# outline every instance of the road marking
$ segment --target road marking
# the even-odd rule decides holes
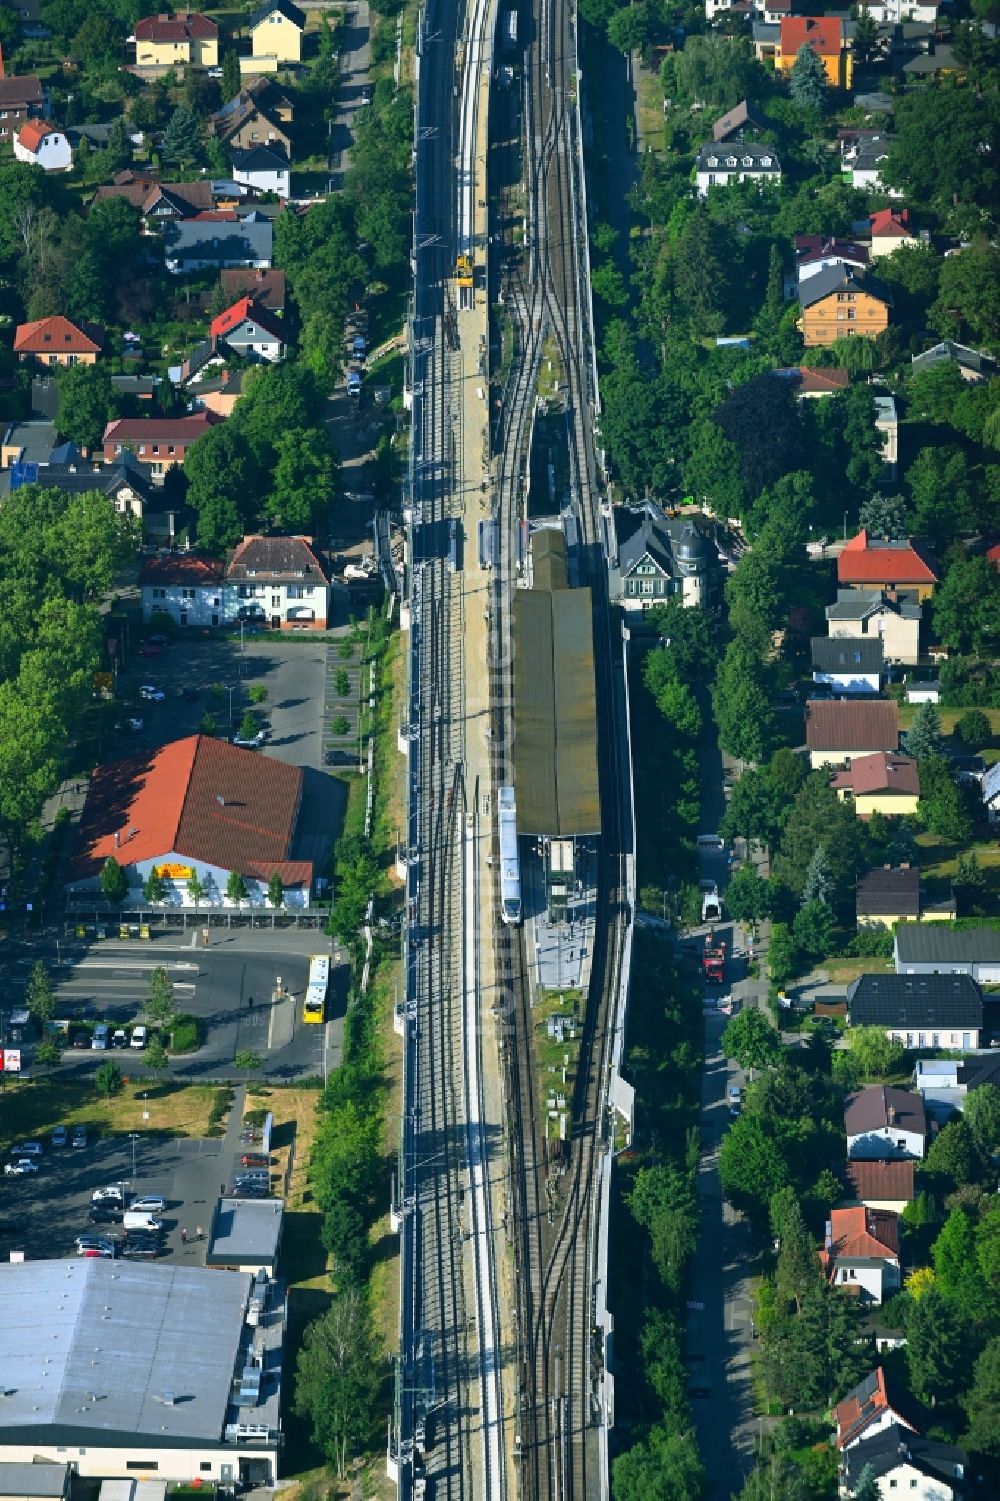
[[[118,958],[101,959],[97,958],[87,958],[76,963],[73,969],[110,969],[118,971],[148,971],[159,967],[176,970],[197,970],[199,966],[188,961],[171,961],[164,965],[156,959],[131,961]]]

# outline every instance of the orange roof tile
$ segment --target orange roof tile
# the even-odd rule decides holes
[[[40,145],[47,135],[54,133],[54,127],[41,120],[29,120],[22,125],[18,133],[18,140],[21,145],[36,154]]]
[[[902,239],[914,237],[908,225],[909,215],[907,210],[895,210],[891,208],[885,208],[869,216],[872,237],[881,237],[894,236]]]
[[[843,549],[838,558],[838,579],[842,584],[887,583],[897,586],[918,583],[937,583],[938,575],[929,556],[911,540],[886,542],[878,539],[871,539],[863,528]]]
[[[257,304],[250,296],[245,296],[225,310],[213,320],[210,326],[210,334],[213,338],[224,337],[246,319],[250,319],[261,327],[264,331],[280,341],[284,342],[284,332],[273,315]]]
[[[832,1237],[832,1259],[874,1259],[899,1257],[899,1217],[894,1213],[882,1210],[874,1210],[861,1206],[832,1210],[830,1218]]]
[[[836,772],[831,779],[831,785],[836,789],[850,789],[856,796],[885,792],[909,794],[919,796],[920,786],[917,762],[908,756],[878,752],[853,758],[849,768]]]
[[[54,315],[19,325],[15,332],[14,353],[99,353],[104,340],[104,332],[96,326],[74,322],[61,315]]]
[[[780,48],[783,56],[795,56],[803,45],[808,45],[820,56],[839,57],[842,50],[842,26],[840,20],[833,17],[787,16],[780,20]]]

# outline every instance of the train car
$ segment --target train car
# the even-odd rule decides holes
[[[501,916],[504,924],[515,925],[520,923],[522,914],[515,797],[514,787],[501,787],[498,793],[498,816],[500,859]]]
[[[329,984],[330,961],[328,955],[315,955],[310,958],[308,982],[303,1011],[303,1019],[305,1023],[320,1024],[324,1022]]]

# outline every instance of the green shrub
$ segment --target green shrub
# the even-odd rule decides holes
[[[173,1053],[186,1053],[196,1050],[200,1045],[202,1038],[202,1029],[201,1024],[197,1018],[184,1014],[180,1014],[174,1018],[171,1028],[170,1037],[170,1046]]]

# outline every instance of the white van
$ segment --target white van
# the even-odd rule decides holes
[[[103,1023],[97,1023],[94,1028],[91,1043],[92,1049],[99,1050],[106,1050],[108,1045],[108,1036],[109,1030],[107,1024]]]
[[[143,1025],[138,1025],[133,1028],[130,1043],[130,1047],[134,1049],[142,1049],[146,1046],[147,1040],[147,1028]]]
[[[157,1232],[163,1229],[163,1221],[155,1216],[151,1211],[145,1210],[138,1211],[130,1209],[124,1212],[123,1223],[125,1231],[144,1231]]]

